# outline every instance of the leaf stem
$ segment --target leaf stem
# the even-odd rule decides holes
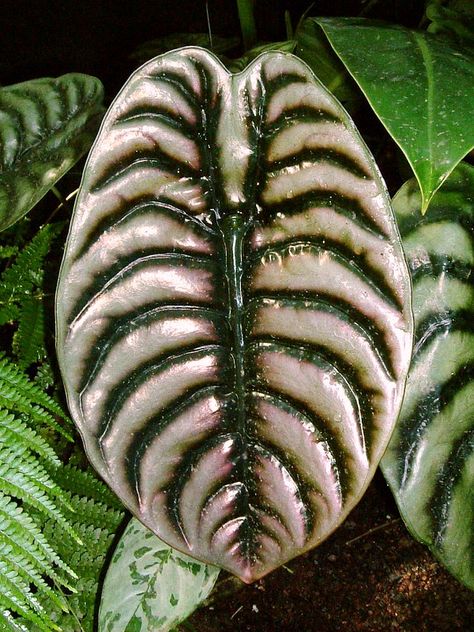
[[[255,46],[257,39],[257,33],[254,12],[254,0],[237,0],[237,4],[240,24],[245,52]]]

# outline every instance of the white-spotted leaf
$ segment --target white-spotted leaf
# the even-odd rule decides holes
[[[137,520],[132,518],[116,547],[103,586],[99,616],[99,632],[165,632],[172,629],[187,618],[208,596],[213,588],[219,573],[219,569],[199,562],[169,547]]]

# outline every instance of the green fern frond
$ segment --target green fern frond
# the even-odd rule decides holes
[[[33,623],[41,630],[45,632],[51,632],[51,630],[56,630],[60,631],[60,628],[53,622],[49,618],[41,603],[36,596],[31,590],[28,584],[22,580],[18,573],[0,558],[0,597],[5,605]]]
[[[66,597],[62,591],[73,591],[72,581],[77,576],[60,554],[54,539],[48,539],[43,532],[43,524],[50,519],[58,524],[76,546],[82,544],[70,518],[73,511],[68,492],[63,492],[52,476],[54,472],[62,467],[60,459],[43,435],[45,428],[57,428],[65,433],[53,415],[66,417],[57,403],[29,380],[18,368],[5,357],[0,357],[0,490],[0,596],[0,609],[3,618],[9,621],[7,630],[22,629],[32,624],[35,629],[48,632],[59,629],[42,602],[51,603],[61,613],[68,607]],[[10,626],[11,620],[18,622]]]
[[[19,364],[20,368],[27,368],[32,364],[42,359],[46,356],[46,351],[44,342],[45,338],[44,321],[44,305],[41,297],[35,295],[31,295],[24,298],[19,309],[18,320],[18,328],[14,335],[12,347],[15,354],[19,359]]]
[[[44,290],[43,286],[44,276],[44,263],[53,241],[62,228],[62,223],[45,225],[27,245],[17,254],[12,262],[8,261],[7,266],[0,275],[0,325],[19,323],[13,339],[13,351],[21,368],[26,368],[35,362],[46,357],[44,322]],[[18,248],[6,246],[4,250],[5,259],[7,254],[14,255]],[[0,260],[3,254],[0,250]]]
[[[0,245],[0,259],[9,259],[14,256],[18,255],[18,249],[16,246],[12,246]]]
[[[40,288],[43,278],[43,262],[50,249],[51,242],[61,229],[61,224],[48,224],[39,231],[27,246],[23,248],[14,261],[3,273],[0,279],[0,306],[7,305],[20,300],[24,296],[28,296],[32,292],[33,288]]]
[[[38,570],[43,575],[48,575],[57,586],[61,584],[69,589],[73,589],[66,579],[66,574],[73,578],[77,578],[76,574],[54,549],[43,533],[41,527],[26,510],[9,497],[0,492],[0,542],[9,545],[17,551],[18,555],[24,555]],[[57,572],[56,567],[63,573]]]
[[[68,492],[73,496],[84,497],[105,505],[111,509],[115,509],[121,515],[123,515],[123,506],[121,502],[113,492],[89,470],[85,471],[69,464],[56,472],[55,480],[62,489]]]
[[[50,517],[57,521],[77,542],[82,543],[80,538],[64,515],[64,510],[68,508],[67,500],[60,489],[53,481],[40,460],[21,446],[4,447],[0,446],[0,486],[4,493],[20,500],[44,514],[45,518]]]
[[[11,410],[17,413],[24,413],[32,420],[48,426],[68,439],[72,441],[72,435],[66,430],[54,419],[53,414],[72,424],[69,419],[56,401],[35,384],[4,356],[0,355],[0,407]]]
[[[70,515],[74,528],[83,542],[83,546],[74,546],[61,527],[54,520],[48,520],[44,526],[44,536],[57,542],[59,553],[63,559],[67,559],[79,578],[75,584],[76,592],[67,598],[71,613],[64,613],[56,620],[64,632],[80,630],[87,632],[93,632],[94,626],[93,621],[100,579],[106,557],[118,528],[124,517],[124,511],[115,507],[121,506],[108,488],[89,471],[83,471],[71,466],[65,466],[56,471],[63,490],[68,496],[72,511]]]
[[[0,409],[0,444],[18,445],[30,450],[40,456],[53,465],[59,466],[61,463],[55,452],[45,439],[29,427],[22,420],[17,418],[12,414]]]
[[[64,226],[56,224],[44,226],[24,248],[25,235],[18,237],[18,230],[6,246],[0,245],[0,326],[8,324],[0,333],[4,338],[3,350],[9,349],[16,358],[16,365],[0,351],[0,632],[94,632],[93,620],[104,562],[125,512],[119,500],[92,472],[81,469],[86,457],[72,443],[73,424],[53,396],[55,379],[47,358],[45,338],[53,333],[45,330],[45,310],[49,303],[46,295],[48,255],[55,238]],[[36,380],[32,380],[23,372],[33,366],[29,373],[36,373]],[[62,464],[70,458],[78,467]]]
[[[29,632],[27,627],[17,619],[13,617],[12,612],[8,610],[1,610],[2,606],[0,604],[0,630],[7,630],[11,632]]]
[[[49,389],[54,386],[55,381],[55,377],[51,366],[48,361],[43,361],[38,365],[35,378],[34,379],[35,384],[41,389],[45,391]]]

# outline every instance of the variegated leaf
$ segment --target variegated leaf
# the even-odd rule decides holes
[[[87,75],[71,73],[55,79],[43,78],[0,88],[0,230],[4,230],[28,212],[81,157],[90,147],[98,128],[103,109],[102,103],[103,89],[100,80]]]
[[[284,52],[263,54],[241,73],[231,76],[212,54],[191,47],[155,58],[132,76],[110,109],[87,164],[69,237],[58,290],[57,315],[58,352],[70,406],[93,464],[135,514],[171,546],[253,581],[289,559],[313,547],[335,529],[362,495],[386,446],[398,410],[411,350],[410,283],[385,188],[371,156],[345,112],[302,62]]]
[[[99,632],[165,632],[172,629],[187,618],[209,596],[220,573],[218,568],[200,563],[168,546],[137,520],[132,518],[118,543],[106,575],[102,592],[99,616]]]
[[[384,473],[394,493],[405,521],[415,537],[425,543],[456,577],[474,589],[474,298],[473,275],[474,253],[474,168],[466,164],[461,164],[434,198],[428,216],[421,218],[421,198],[414,180],[407,182],[396,195],[394,203],[414,281],[415,347],[400,419],[382,463]]]

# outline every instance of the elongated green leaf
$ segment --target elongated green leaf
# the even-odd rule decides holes
[[[128,525],[116,548],[104,582],[99,617],[99,632],[123,632],[127,631],[140,632],[166,632],[185,620],[209,595],[219,574],[218,568],[200,563],[168,546],[136,519],[132,519]]]
[[[332,46],[361,88],[375,112],[406,156],[419,183],[422,194],[422,213],[426,212],[431,198],[458,163],[474,146],[474,118],[471,114],[474,100],[474,58],[470,52],[453,49],[448,43],[429,34],[360,19],[318,19]]]
[[[189,47],[155,59],[134,74],[109,111],[88,162],[76,207],[61,272],[57,300],[57,347],[70,407],[93,463],[133,512],[163,540],[196,558],[223,566],[250,582],[320,542],[342,521],[364,491],[384,450],[399,408],[411,351],[410,282],[386,192],[371,156],[342,108],[297,57],[279,52],[262,55],[242,73],[231,76],[214,56],[201,49]]]
[[[474,253],[474,168],[462,163],[433,199],[430,214],[425,218],[420,217],[421,197],[414,180],[405,184],[395,198],[394,203],[414,281],[414,305],[416,332],[415,348],[400,419],[382,464],[384,473],[395,495],[403,517],[414,536],[428,545],[435,555],[459,579],[474,590],[474,298],[473,275]]]
[[[96,132],[102,111],[102,85],[98,79],[83,74],[69,74],[55,79],[38,79],[0,88],[0,231],[5,229],[27,213],[76,162],[89,148]]]

